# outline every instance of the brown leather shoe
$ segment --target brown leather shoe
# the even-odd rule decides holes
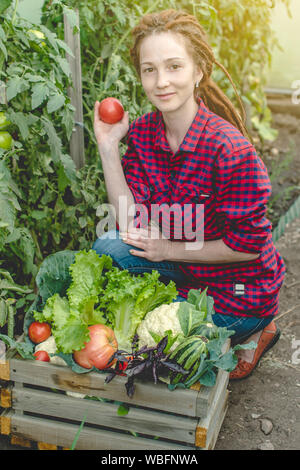
[[[236,368],[230,373],[229,378],[231,380],[238,380],[243,379],[249,376],[253,371],[258,364],[262,356],[271,348],[275,345],[278,340],[280,336],[280,332],[279,328],[275,324],[273,320],[268,326],[264,328],[262,333],[258,341],[253,360],[251,363],[244,361],[246,360],[239,359]]]

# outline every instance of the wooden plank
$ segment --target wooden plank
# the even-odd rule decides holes
[[[0,380],[9,381],[10,379],[10,365],[9,360],[5,360],[7,361],[0,362]]]
[[[0,434],[7,435],[9,435],[11,431],[11,419],[10,414],[11,410],[7,409],[4,409],[1,414],[0,417]]]
[[[20,410],[59,418],[66,418],[80,422],[86,415],[86,423],[97,425],[119,430],[136,432],[155,437],[163,437],[167,439],[194,444],[198,418],[185,417],[153,410],[130,407],[127,415],[123,416],[118,416],[117,412],[119,405],[111,403],[103,402],[92,400],[75,398],[56,393],[37,390],[26,388],[21,390],[13,389],[13,409],[16,411]]]
[[[64,39],[67,44],[75,57],[73,57],[66,53],[66,58],[70,67],[73,86],[68,88],[68,92],[71,102],[75,109],[75,127],[72,134],[70,142],[70,154],[78,170],[85,164],[84,137],[83,118],[82,91],[81,59],[80,44],[80,35],[78,31],[75,36],[65,13],[64,15]],[[77,25],[79,30],[79,16],[78,9],[75,9],[77,17]]]
[[[3,408],[10,408],[12,405],[12,386],[10,385],[9,387],[0,389],[0,406]]]
[[[10,441],[11,445],[15,445],[23,447],[30,448],[32,447],[32,441],[13,435],[11,435],[11,439]]]
[[[45,443],[46,442],[38,442],[37,444],[38,450],[57,450],[57,445]]]
[[[165,384],[157,384],[141,382],[137,382],[135,392],[132,400],[128,397],[125,389],[126,377],[117,377],[107,385],[105,381],[106,374],[91,372],[84,374],[76,374],[70,368],[40,361],[17,359],[13,358],[10,362],[10,379],[17,382],[42,386],[61,390],[78,392],[91,396],[106,398],[127,403],[132,403],[137,405],[193,417],[197,417],[196,401],[200,392],[182,389],[177,389],[171,392]]]
[[[203,385],[197,398],[196,411],[196,415],[200,417],[206,416],[209,410],[212,405],[214,399],[219,388],[219,387],[223,387],[225,382],[227,387],[229,379],[229,373],[223,370],[219,370],[217,376],[215,385],[212,387],[204,387]]]
[[[226,376],[220,383],[208,413],[206,417],[200,419],[197,426],[196,433],[195,445],[203,448],[207,447],[207,446],[210,441],[215,430],[219,423],[218,421],[224,408],[228,395],[227,386],[228,382],[228,378]]]
[[[228,399],[229,393],[228,390],[226,393],[226,397],[224,405],[224,407],[221,411],[218,421],[210,438],[210,441],[205,448],[205,450],[213,450],[216,444],[220,430],[221,428],[227,412],[228,406]]]
[[[170,443],[165,441],[131,436],[132,435],[118,433],[86,427],[84,426],[80,433],[76,446],[76,450],[195,450],[194,446],[185,446],[180,444]],[[42,438],[45,442],[55,445],[70,448],[78,430],[79,426],[74,424],[64,423],[39,418],[25,415],[15,415],[10,409],[9,416],[11,423],[11,429],[14,434],[23,438],[35,440],[39,442]]]

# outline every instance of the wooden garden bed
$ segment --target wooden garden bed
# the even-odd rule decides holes
[[[84,424],[76,444],[76,449],[91,450],[165,450],[213,449],[226,413],[228,393],[227,389],[229,373],[219,370],[215,387],[207,387],[197,384],[190,389],[177,389],[171,392],[165,384],[138,382],[132,400],[127,396],[125,387],[126,377],[118,376],[108,384],[105,383],[106,374],[91,372],[84,374],[76,374],[70,368],[39,361],[25,360],[11,353],[8,358],[0,366],[0,418],[1,434],[10,435],[12,443],[29,446],[32,441],[38,442],[38,449],[70,448],[81,423],[84,418]],[[119,402],[129,405],[129,411],[124,417],[117,414]],[[84,399],[70,396],[65,392],[76,392],[89,397]]]

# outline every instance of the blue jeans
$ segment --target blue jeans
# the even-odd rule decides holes
[[[160,273],[160,280],[166,284],[172,279],[178,287],[186,285],[186,279],[179,267],[180,263],[173,262],[169,261],[155,262],[150,261],[144,258],[132,255],[129,250],[133,247],[123,242],[119,235],[118,231],[110,230],[96,240],[91,248],[100,255],[105,254],[111,256],[114,266],[125,269],[134,274],[140,274],[144,272],[150,272],[154,269]],[[253,334],[263,329],[272,321],[272,317],[257,318],[255,317],[240,317],[232,315],[224,315],[216,313],[213,316],[213,320],[216,325],[221,327],[225,327],[236,332],[231,337],[232,344],[240,343],[244,341]],[[185,301],[186,299],[178,295],[174,301]],[[140,249],[135,247],[136,251]]]

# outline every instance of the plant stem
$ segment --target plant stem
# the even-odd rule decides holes
[[[18,6],[19,2],[19,0],[16,0],[15,6],[12,17],[11,23],[14,24],[15,19]]]
[[[85,415],[82,421],[76,434],[71,446],[70,450],[74,450],[76,446],[77,441],[78,441],[79,436],[84,425],[85,421],[87,417],[87,415]]]

